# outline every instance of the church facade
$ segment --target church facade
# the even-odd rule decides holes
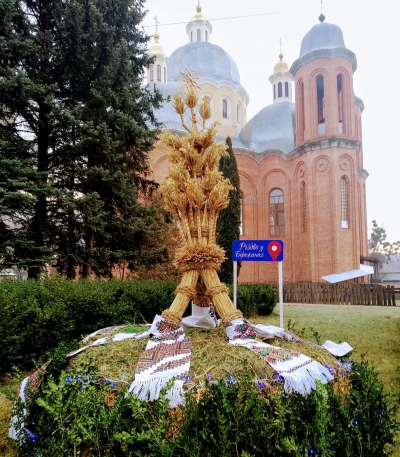
[[[195,14],[186,27],[189,42],[175,51],[168,57],[164,54],[157,33],[148,51],[156,56],[153,66],[147,70],[147,83],[154,83],[165,96],[172,95],[180,90],[180,72],[186,68],[198,75],[201,94],[208,97],[213,111],[212,122],[218,121],[218,141],[224,141],[227,135],[231,137],[239,171],[242,197],[242,239],[281,239],[284,243],[285,258],[283,264],[284,282],[322,282],[331,275],[349,272],[343,278],[355,278],[359,281],[368,281],[359,259],[368,256],[366,202],[366,179],[368,175],[363,165],[361,118],[363,103],[353,92],[353,74],[357,67],[356,55],[346,48],[341,29],[324,21],[324,17],[303,37],[298,58],[289,69],[281,54],[270,79],[273,93],[273,104],[267,106],[248,121],[245,113],[250,99],[240,83],[239,71],[233,59],[220,47],[210,42],[212,27],[203,15],[199,4]],[[277,266],[264,262],[243,262],[239,282],[277,282]],[[150,155],[151,178],[160,183],[167,175],[168,167],[167,152],[163,145],[157,143]],[[166,129],[184,134],[179,117],[174,111],[171,103],[167,103],[155,113]]]

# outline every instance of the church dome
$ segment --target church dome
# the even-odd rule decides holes
[[[175,50],[170,57],[168,67],[169,73],[168,80],[178,82],[181,78],[180,71],[183,71],[186,67],[189,71],[194,70],[197,77],[209,77],[218,80],[226,80],[240,85],[240,78],[238,69],[234,61],[227,52],[217,45],[204,41],[196,41],[187,44]]]
[[[245,147],[259,153],[269,150],[279,150],[288,153],[295,149],[295,104],[284,100],[283,102],[267,106],[252,118],[244,127],[239,134],[239,138]]]
[[[160,35],[157,33],[155,33],[153,37],[154,37],[154,40],[149,47],[149,53],[150,55],[154,55],[163,54],[163,48],[160,42],[159,41]]]
[[[339,48],[342,49],[346,49],[341,29],[336,25],[323,22],[322,23],[314,25],[308,33],[304,37],[301,44],[300,54],[300,58],[314,51],[321,50],[330,50]]]
[[[280,60],[274,67],[274,74],[280,72],[284,73],[284,72],[288,71],[288,67],[287,63],[282,60],[283,59],[283,55],[282,52],[279,56]]]

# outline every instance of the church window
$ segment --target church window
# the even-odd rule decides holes
[[[273,97],[275,101],[276,98],[276,86],[274,83],[273,88]]]
[[[348,203],[348,179],[346,176],[342,176],[341,181],[340,192],[341,190],[341,212],[342,228],[347,228],[349,227],[348,218],[348,210],[349,212]]]
[[[237,106],[237,122],[240,123],[242,122],[242,111],[240,103],[238,103]]]
[[[304,92],[304,83],[301,81],[298,85],[297,97],[298,97],[299,129],[299,136],[298,140],[301,141],[304,139],[305,123],[305,113]]]
[[[164,83],[168,82],[167,81],[166,71],[166,67],[164,67]]]
[[[157,65],[157,81],[161,81],[161,65]]]
[[[269,204],[270,202],[270,235],[280,235],[285,233],[284,228],[285,228],[284,219],[284,195],[281,189],[273,189],[270,193]]]
[[[288,82],[285,82],[285,97],[289,97],[289,86]]]
[[[307,207],[306,198],[306,190],[305,183],[303,180],[300,185],[300,194],[301,206],[300,204],[301,212],[301,232],[306,232],[307,228],[307,218],[306,211]]]
[[[228,101],[225,99],[223,99],[222,102],[222,117],[226,119],[228,118]]]
[[[325,119],[324,92],[324,80],[323,76],[319,75],[316,80],[317,84],[317,105],[318,127],[318,134],[324,134],[325,132]]]
[[[240,193],[240,217],[239,234],[242,235],[243,235],[244,231],[243,230],[243,195],[244,194]]]
[[[201,30],[199,29],[197,29],[197,41],[201,41]]]
[[[278,84],[278,98],[281,98],[282,96],[282,84],[280,81]]]
[[[205,31],[205,41],[208,42],[208,33],[209,32]]]
[[[338,74],[337,77],[337,87],[338,107],[338,116],[339,126],[338,124],[339,133],[344,133],[343,128],[343,78],[342,74]]]
[[[150,81],[154,81],[154,65],[151,65],[150,68]]]
[[[190,36],[191,40],[189,41],[193,42],[193,31],[191,31]]]

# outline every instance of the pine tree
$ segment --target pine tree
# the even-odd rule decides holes
[[[217,244],[225,249],[226,260],[222,263],[219,275],[222,282],[229,283],[233,283],[232,241],[238,239],[240,235],[241,213],[241,197],[239,175],[236,159],[233,152],[231,139],[228,135],[226,142],[228,146],[227,151],[230,156],[221,158],[219,167],[224,177],[229,179],[234,188],[229,193],[229,203],[228,207],[222,210],[219,215],[217,223]],[[238,274],[239,274],[241,263],[238,261]]]
[[[143,204],[151,185],[145,179],[147,152],[151,149],[157,134],[153,109],[159,107],[162,100],[160,95],[141,86],[144,68],[152,62],[146,51],[147,38],[138,27],[144,16],[142,0],[96,0],[89,2],[82,0],[51,0],[25,1],[0,0],[0,167],[0,231],[3,236],[0,246],[0,257],[4,266],[17,265],[29,268],[29,277],[37,277],[44,265],[53,259],[59,271],[73,279],[78,265],[84,277],[91,273],[110,276],[113,266],[127,261],[131,268],[144,263],[152,264],[162,257],[163,248],[158,238],[162,234],[158,228],[160,219],[151,205]]]

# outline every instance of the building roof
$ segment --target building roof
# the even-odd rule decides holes
[[[236,64],[229,54],[219,46],[205,41],[197,41],[184,45],[173,52],[169,59],[168,72],[168,81],[178,82],[181,78],[180,72],[186,68],[190,71],[194,69],[197,77],[209,77],[218,80],[224,80],[229,81],[235,84],[240,84],[240,76]]]
[[[337,25],[324,22],[319,24],[314,25],[308,33],[304,37],[301,44],[300,54],[299,57],[303,57],[308,54],[316,50],[341,48],[346,49],[341,29]]]
[[[250,149],[258,153],[268,150],[279,150],[288,153],[295,149],[295,107],[294,103],[285,101],[283,102],[266,106],[245,125],[238,135],[241,142],[245,148]]]

